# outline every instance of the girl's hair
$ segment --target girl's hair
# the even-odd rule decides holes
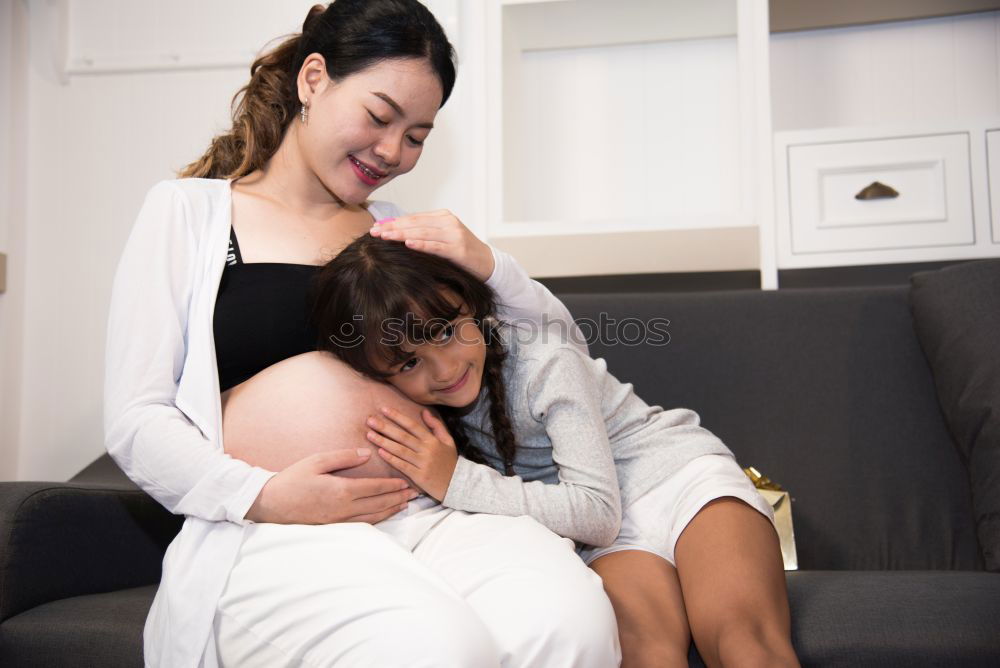
[[[448,260],[408,248],[403,243],[387,241],[365,234],[350,244],[318,272],[312,287],[314,297],[311,318],[317,329],[317,349],[330,352],[353,368],[376,380],[385,380],[388,375],[376,368],[376,359],[393,366],[410,358],[401,347],[435,339],[440,330],[461,313],[474,319],[486,343],[483,381],[488,393],[490,418],[498,451],[503,459],[506,473],[512,475],[516,443],[507,408],[507,398],[501,370],[507,355],[499,330],[502,324],[495,317],[497,306],[494,291],[476,277]],[[462,409],[437,406],[460,454],[474,461],[485,463],[484,455],[471,444],[461,421]]]
[[[238,178],[262,167],[277,150],[288,126],[296,116],[300,105],[296,80],[305,59],[314,52],[324,56],[328,76],[336,82],[385,60],[425,57],[438,77],[443,88],[442,107],[449,97],[455,82],[454,50],[440,25],[429,10],[417,0],[336,0],[327,6],[315,5],[309,11],[300,33],[292,35],[252,62],[250,82],[236,93],[232,102],[233,127],[229,132],[216,136],[203,156],[180,171],[179,177]]]

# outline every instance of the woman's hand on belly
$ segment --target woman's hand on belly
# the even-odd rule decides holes
[[[291,465],[275,475],[266,483],[246,515],[246,519],[256,522],[287,524],[325,524],[341,522],[365,522],[374,524],[402,510],[419,493],[402,480],[391,478],[370,478],[352,479],[328,474],[364,461],[357,450],[335,450],[312,455]]]
[[[223,394],[223,440],[225,452],[252,465],[279,472],[265,485],[246,517],[252,521],[283,523],[325,523],[343,521],[379,521],[399,511],[415,493],[403,475],[373,453],[374,447],[367,441],[365,419],[381,405],[387,404],[417,418],[422,408],[388,385],[361,376],[328,353],[310,352],[281,361]],[[362,457],[357,454],[358,449],[369,453]]]

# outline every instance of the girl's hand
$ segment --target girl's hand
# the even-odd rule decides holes
[[[370,231],[373,236],[396,241],[404,241],[408,248],[437,255],[450,260],[468,271],[484,282],[492,275],[494,268],[494,259],[490,247],[477,238],[454,214],[447,210],[430,211],[377,222]]]
[[[415,421],[395,410],[385,407],[381,409],[383,417],[369,417],[367,423],[371,430],[367,435],[368,439],[380,448],[379,453],[389,464],[407,476],[425,492],[440,502],[446,494],[457,463],[458,456],[455,443],[442,421],[435,417],[431,411],[425,408],[422,412],[423,424]]]
[[[328,474],[333,471],[354,467],[368,460],[372,451],[364,449],[341,449],[311,455],[289,466],[268,480],[244,517],[249,521],[285,524],[324,524],[342,522],[365,522],[374,524],[406,508],[409,500],[416,497],[418,493],[409,487],[406,482],[395,478],[362,478],[352,479]]]

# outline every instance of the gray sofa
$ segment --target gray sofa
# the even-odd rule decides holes
[[[951,436],[936,395],[934,379],[915,333],[906,287],[856,288],[564,296],[564,301],[579,319],[669,318],[670,344],[663,346],[593,343],[592,354],[606,358],[611,371],[652,404],[690,407],[734,450],[743,465],[753,465],[791,491],[800,570],[788,573],[794,644],[804,666],[1000,666],[1000,574],[984,571],[983,550],[977,539],[968,471]],[[161,555],[180,523],[134,486],[104,456],[68,483],[15,482],[0,486],[0,666],[141,666],[141,630],[158,580]],[[693,649],[690,662],[701,665]]]

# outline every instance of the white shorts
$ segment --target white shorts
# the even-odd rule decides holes
[[[712,500],[724,497],[738,498],[760,512],[774,524],[773,509],[759,493],[731,455],[712,454],[697,457],[637,499],[624,509],[620,533],[612,545],[600,548],[582,546],[576,551],[588,566],[601,556],[624,550],[640,550],[652,553],[675,565],[674,550],[677,540],[688,524],[701,509]]]

